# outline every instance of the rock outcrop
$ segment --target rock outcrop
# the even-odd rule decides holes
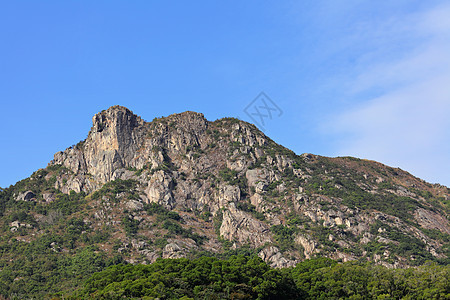
[[[243,244],[249,244],[256,248],[272,241],[270,234],[269,226],[265,223],[255,219],[249,214],[239,210],[235,207],[234,203],[230,203],[223,213],[223,220],[220,229],[220,234],[223,238]]]
[[[30,201],[35,200],[36,195],[32,191],[28,190],[30,191],[26,191],[17,195],[16,200],[19,201]]]
[[[78,145],[65,151],[55,154],[54,161],[55,164],[61,164],[76,174],[85,175],[81,180],[87,180],[86,175],[92,175],[94,180],[100,183],[104,183],[118,178],[116,171],[122,168],[131,167],[135,167],[135,159],[137,154],[137,150],[142,147],[145,132],[144,125],[144,121],[126,108],[118,106],[114,106],[107,110],[96,114],[93,118],[93,125],[86,140]],[[79,187],[83,189],[83,182],[80,182]]]

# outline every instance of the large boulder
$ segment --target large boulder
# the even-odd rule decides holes
[[[36,200],[36,195],[31,191],[29,190],[22,193],[19,193],[16,198],[17,201],[31,201]]]

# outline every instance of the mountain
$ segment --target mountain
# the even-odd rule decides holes
[[[210,256],[223,257],[236,253],[255,253],[273,267],[290,267],[308,258],[325,257],[340,261],[369,261],[391,268],[423,265],[427,260],[448,265],[450,254],[450,188],[437,184],[430,184],[398,168],[392,168],[377,162],[349,157],[330,158],[306,153],[298,155],[273,141],[251,124],[232,118],[223,118],[213,122],[206,120],[202,114],[188,111],[147,122],[124,107],[114,106],[93,116],[93,125],[86,139],[56,154],[46,168],[38,170],[28,178],[0,191],[1,236],[0,241],[0,291],[30,294],[44,290],[53,291],[75,288],[86,275],[120,262],[139,263],[153,263],[158,257],[169,258]]]

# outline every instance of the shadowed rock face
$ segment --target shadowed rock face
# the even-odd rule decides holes
[[[20,194],[16,197],[16,200],[29,201],[33,200],[33,198],[34,200],[36,195],[31,191],[28,191],[24,192]]]
[[[434,257],[443,257],[442,242],[423,233],[420,229],[437,230],[445,234],[450,233],[447,214],[443,207],[427,199],[448,199],[449,191],[446,187],[429,184],[399,169],[394,169],[375,162],[350,158],[329,158],[308,154],[299,156],[269,139],[253,125],[236,119],[227,118],[211,122],[198,113],[185,112],[146,122],[125,107],[114,106],[93,116],[93,125],[85,141],[56,154],[50,165],[62,165],[71,171],[56,180],[55,187],[65,193],[83,191],[89,194],[99,189],[107,182],[118,179],[135,181],[139,200],[134,199],[133,207],[142,207],[142,203],[157,203],[185,214],[185,222],[207,237],[203,250],[221,251],[217,234],[223,239],[231,241],[234,248],[244,245],[260,249],[259,255],[276,267],[291,266],[299,260],[317,255],[323,255],[338,259],[349,260],[362,258],[396,266],[407,265],[410,258],[391,251],[389,247],[400,243],[392,240],[385,228],[418,239]],[[192,239],[174,239],[163,248],[163,257],[178,257],[187,255],[191,249],[202,250]],[[375,244],[389,245],[383,255],[367,252],[363,246]],[[198,215],[207,213],[217,222],[215,231],[211,224],[199,221]],[[153,249],[139,249],[152,260],[156,259],[157,251]],[[392,201],[378,206],[374,204],[386,199]],[[399,211],[404,202],[414,203]],[[130,201],[123,199],[129,209]],[[107,212],[97,212],[102,217]]]

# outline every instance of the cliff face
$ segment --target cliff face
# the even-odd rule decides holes
[[[422,263],[426,260],[443,260],[447,259],[450,228],[448,220],[449,191],[446,187],[429,184],[403,171],[374,162],[352,158],[328,158],[309,154],[297,155],[269,139],[253,125],[236,119],[227,118],[211,122],[198,113],[186,112],[146,122],[124,107],[114,106],[93,116],[93,125],[85,141],[56,154],[46,170],[45,181],[46,188],[35,187],[30,193],[36,194],[35,201],[49,205],[63,193],[84,193],[89,209],[81,207],[78,213],[84,216],[84,223],[93,228],[102,228],[105,224],[114,229],[110,241],[104,244],[105,251],[124,253],[130,262],[152,261],[159,257],[176,257],[187,256],[196,251],[220,252],[247,246],[265,260],[278,267],[291,266],[303,259],[318,255],[345,260],[363,259],[394,267]],[[135,225],[131,235],[127,230],[124,217]],[[113,241],[121,241],[117,249],[112,247]],[[169,211],[179,216],[171,219]],[[165,241],[155,243],[162,236]],[[159,207],[159,216],[153,209]],[[35,219],[42,218],[36,212]]]
[[[63,152],[58,152],[54,157],[54,164],[60,164],[71,170],[77,175],[76,180],[70,183],[65,190],[86,191],[91,191],[96,189],[102,184],[120,177],[116,171],[131,166],[135,161],[138,149],[142,147],[144,140],[145,129],[143,120],[124,107],[116,106],[97,114],[93,118],[93,125],[86,140],[73,148],[70,148]],[[89,180],[88,175],[92,175],[96,185],[89,184]]]

